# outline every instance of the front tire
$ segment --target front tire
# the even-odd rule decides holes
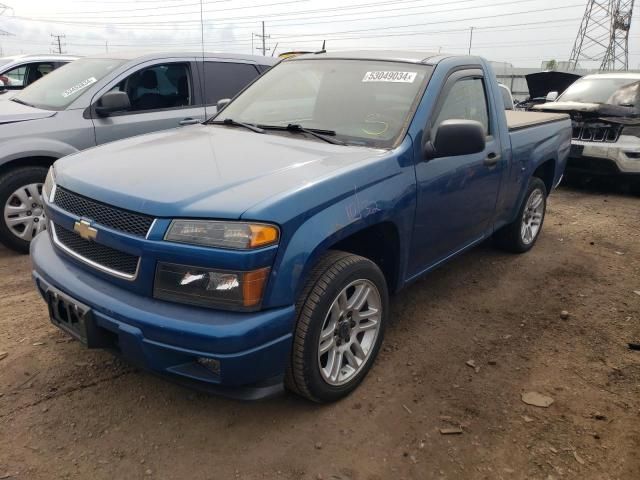
[[[21,253],[28,253],[31,240],[39,233],[46,228],[46,220],[43,207],[42,188],[48,171],[45,167],[30,166],[12,170],[0,177],[0,207],[3,213],[0,217],[0,242],[9,248]]]
[[[332,251],[321,258],[313,270],[297,302],[298,319],[295,332],[291,359],[286,376],[286,384],[289,389],[313,401],[321,403],[335,401],[351,393],[362,381],[374,362],[383,339],[388,313],[388,291],[384,275],[376,264],[365,258],[344,252]]]
[[[515,221],[507,225],[495,233],[494,237],[498,245],[504,249],[516,253],[523,253],[529,251],[534,245],[538,238],[542,228],[546,212],[547,194],[546,184],[539,178],[533,176],[529,182],[528,188]]]

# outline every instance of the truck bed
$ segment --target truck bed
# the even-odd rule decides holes
[[[568,115],[564,114],[547,113],[541,112],[517,111],[510,110],[505,111],[507,123],[509,131],[513,131],[563,120],[568,119]]]

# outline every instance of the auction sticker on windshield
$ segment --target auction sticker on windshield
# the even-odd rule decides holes
[[[370,71],[365,74],[363,78],[362,82],[384,82],[407,83],[413,83],[418,72],[387,71]]]
[[[68,89],[62,92],[62,96],[66,98],[85,88],[94,83],[98,81],[95,77],[91,77],[87,79]]]

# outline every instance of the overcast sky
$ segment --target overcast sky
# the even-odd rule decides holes
[[[357,48],[395,48],[466,53],[469,45],[470,27],[474,27],[472,52],[496,61],[502,61],[525,67],[538,67],[544,59],[568,60],[587,0],[371,0],[203,0],[204,36],[206,50],[249,53],[262,43],[254,34],[261,34],[261,20],[266,21],[267,47],[277,51],[320,49],[324,38],[330,51]],[[12,35],[0,37],[3,55],[23,53],[48,53],[53,50],[51,34],[64,34],[63,52],[84,55],[122,50],[197,50],[201,49],[200,0],[12,0],[0,0],[9,7],[0,18],[0,28]],[[630,68],[640,69],[640,19],[633,20],[630,42]]]

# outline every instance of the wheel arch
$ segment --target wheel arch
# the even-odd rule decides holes
[[[37,166],[45,168],[48,168],[59,158],[51,155],[36,155],[34,156],[29,156],[16,158],[0,164],[0,176],[12,170],[22,167],[30,167]]]
[[[531,176],[534,177],[540,178],[544,183],[547,191],[547,195],[549,195],[553,189],[556,169],[556,162],[554,158],[543,161],[540,165],[538,165]]]

